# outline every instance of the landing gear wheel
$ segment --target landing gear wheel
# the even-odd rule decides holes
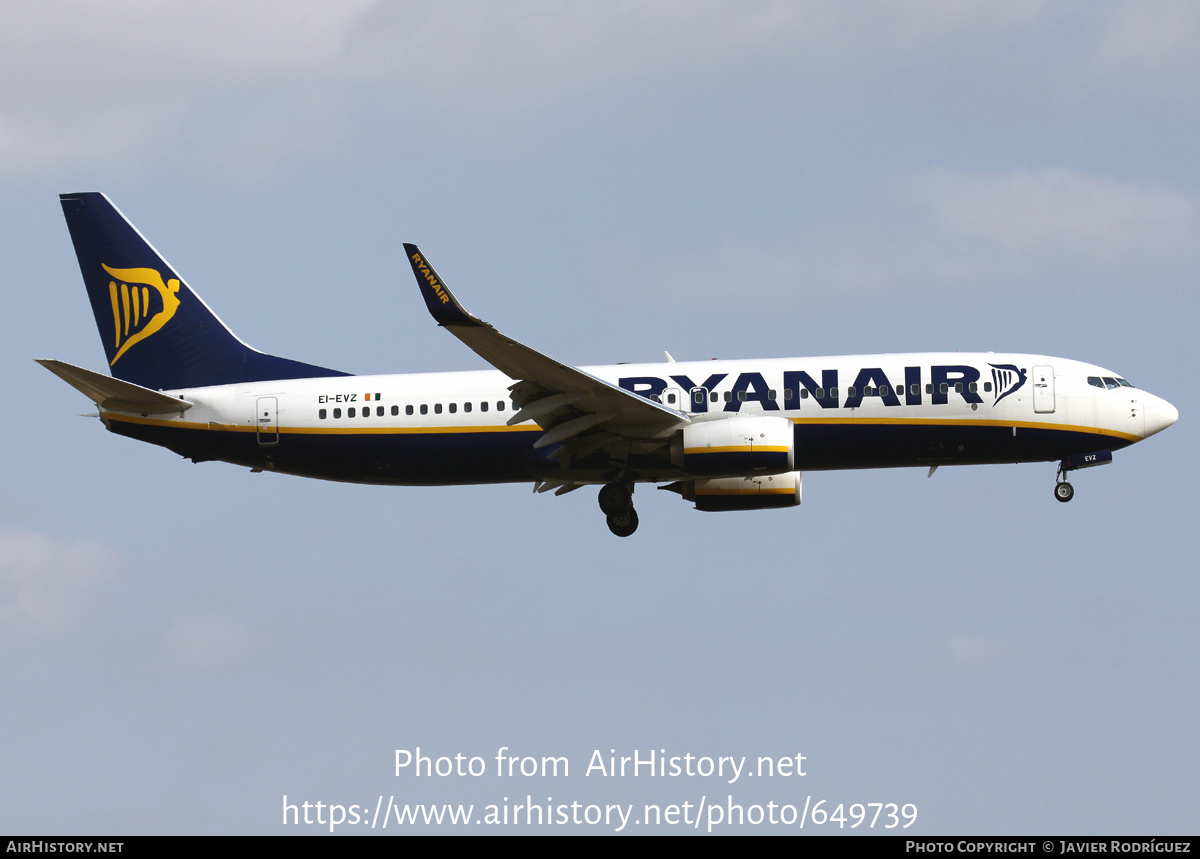
[[[1074,490],[1071,484],[1064,481],[1056,484],[1054,492],[1056,499],[1061,502],[1068,502],[1073,498]]]
[[[614,482],[605,485],[600,490],[598,496],[598,502],[602,511],[609,517],[619,516],[632,510],[632,501],[630,489],[624,483]]]
[[[638,515],[631,505],[626,512],[614,515],[607,515],[607,521],[608,527],[613,534],[620,537],[627,537],[633,534],[637,530],[639,523]]]

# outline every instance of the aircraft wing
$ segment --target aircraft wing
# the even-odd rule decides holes
[[[507,422],[511,425],[532,420],[548,431],[534,445],[538,448],[561,441],[576,448],[576,455],[606,447],[607,438],[646,439],[664,438],[691,421],[688,416],[551,358],[500,333],[493,326],[466,312],[417,247],[406,242],[404,246],[426,305],[436,321],[492,365],[516,381],[510,388],[520,411]],[[579,448],[587,432],[587,452]],[[592,431],[596,426],[603,434]]]

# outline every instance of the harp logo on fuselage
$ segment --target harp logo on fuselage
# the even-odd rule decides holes
[[[1011,364],[989,364],[995,387],[995,393],[996,397],[993,405],[997,404],[1006,397],[1023,387],[1027,379],[1027,371]]]
[[[114,346],[116,352],[109,365],[114,365],[130,347],[159,331],[175,314],[180,304],[178,296],[180,281],[173,278],[165,282],[159,272],[150,268],[113,268],[101,263],[103,269],[114,279],[108,284],[114,323]]]

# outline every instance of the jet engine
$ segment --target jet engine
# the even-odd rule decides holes
[[[723,476],[738,477],[755,474],[780,474],[794,469],[794,424],[789,420],[776,416],[740,416],[695,422],[682,429],[683,468],[690,475],[719,477]]]
[[[706,511],[752,510],[792,507],[802,504],[802,473],[797,470],[781,474],[682,481],[661,488],[677,492],[687,500],[694,502],[696,509]]]

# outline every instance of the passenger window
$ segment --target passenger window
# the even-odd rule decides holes
[[[496,408],[497,411],[501,412],[505,411],[505,405],[504,401],[497,401]]]
[[[420,404],[420,415],[427,415],[429,411],[429,408],[427,404]]]
[[[776,392],[774,389],[768,391],[768,398],[770,401],[774,401],[777,399]]]
[[[463,406],[464,412],[469,413],[472,411],[472,403],[468,401],[469,402],[465,402]]]
[[[878,394],[883,397],[887,397],[890,391],[889,386],[884,385],[878,388]]]
[[[978,387],[977,382],[970,382],[969,385],[969,391],[973,393],[977,392]]]
[[[409,416],[414,415],[414,407],[410,404],[411,405],[406,405],[405,410],[405,414]]]
[[[356,417],[356,410],[353,406],[347,409],[347,415],[350,419]]]
[[[920,395],[920,389],[918,383],[911,384],[909,389],[911,396],[916,397]]]
[[[324,420],[327,418],[327,409],[319,409],[319,419]]]
[[[710,402],[718,402],[719,398],[719,393],[715,390],[710,393]]]
[[[987,392],[991,392],[992,390],[992,383],[990,382],[985,382],[984,385],[984,391]]]
[[[963,382],[955,382],[955,392],[961,394],[963,391]]]
[[[818,399],[825,399],[825,394],[824,389],[820,388],[817,388],[814,393],[814,396]],[[831,396],[836,397],[836,393],[832,393]]]
[[[336,407],[333,411],[333,419],[341,419],[341,409]]]
[[[834,387],[834,388],[829,389],[829,398],[836,400],[839,393],[838,388]]]
[[[738,392],[737,396],[739,401],[745,402],[747,398],[747,392],[743,390]]]
[[[800,399],[807,399],[809,396],[809,392],[807,388],[802,388],[799,392]]]
[[[926,394],[933,394],[933,387],[932,383],[926,383]],[[945,387],[944,382],[942,386],[943,390],[942,393],[945,393]]]
[[[948,384],[944,382],[940,383],[939,390],[941,394],[948,394]]]
[[[675,405],[676,401],[676,397],[675,393],[671,392],[666,395],[667,404],[671,405]]]
[[[434,414],[441,414],[443,409],[442,404],[436,403],[434,406]]]
[[[457,412],[457,403],[450,403],[448,407],[449,413],[453,414]]]
[[[385,410],[383,406],[378,406],[376,410],[376,416],[380,417],[384,416]]]
[[[847,397],[852,398],[856,396],[856,386],[848,386],[847,391]]]
[[[480,408],[481,412],[487,412],[489,405],[487,401],[481,401]]]
[[[724,398],[725,402],[732,402],[732,392],[727,390],[724,394]]]

